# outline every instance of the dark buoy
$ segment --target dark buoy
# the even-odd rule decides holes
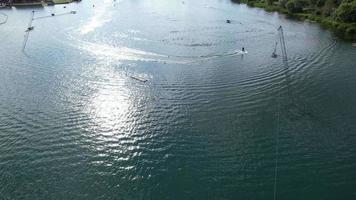
[[[226,20],[226,23],[231,23],[231,20],[227,19],[229,20]]]
[[[51,16],[55,16],[54,12],[53,14],[52,12]]]
[[[31,26],[30,27],[29,26],[25,32],[28,32],[34,30],[34,28],[35,27]]]

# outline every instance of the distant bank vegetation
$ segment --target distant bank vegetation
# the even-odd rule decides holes
[[[46,5],[61,4],[70,3],[74,1],[81,1],[79,0],[0,0],[0,5],[5,6],[23,6],[40,5]]]
[[[318,22],[325,26],[332,28],[337,34],[343,38],[356,40],[356,0],[230,0],[237,3],[245,3],[250,6],[263,8],[269,11],[277,11],[295,17],[299,19],[305,19]]]

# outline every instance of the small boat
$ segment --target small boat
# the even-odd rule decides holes
[[[134,76],[129,76],[133,79],[144,83],[148,81],[148,80],[143,78]]]
[[[356,47],[356,43],[353,43],[352,46],[355,47]]]

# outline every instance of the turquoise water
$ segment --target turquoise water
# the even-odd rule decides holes
[[[278,156],[276,199],[356,199],[356,194],[356,78],[356,52],[350,43],[339,41],[329,32],[314,24],[290,20],[281,15],[232,3],[227,0],[164,1],[160,0],[83,1],[79,3],[42,8],[18,8],[0,10],[8,16],[8,21],[0,27],[0,199],[270,199],[274,199],[275,163]],[[277,38],[276,28],[280,25],[284,28],[289,63],[283,63],[281,58],[270,58]],[[33,20],[34,30],[30,33],[25,52],[22,51],[23,40],[32,9],[36,17],[47,16],[53,13],[59,14],[74,10],[78,13]],[[239,51],[244,46],[249,54],[241,55]],[[142,82],[131,77],[137,77],[148,81]],[[275,150],[278,138],[278,155]],[[232,24],[225,23],[228,18]]]

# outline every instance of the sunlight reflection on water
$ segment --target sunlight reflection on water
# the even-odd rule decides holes
[[[111,21],[111,17],[110,12],[107,12],[111,2],[110,0],[104,0],[102,4],[100,4],[100,6],[95,7],[95,13],[93,17],[89,20],[90,21],[79,29],[82,31],[80,31],[83,35],[93,31],[98,28]]]

